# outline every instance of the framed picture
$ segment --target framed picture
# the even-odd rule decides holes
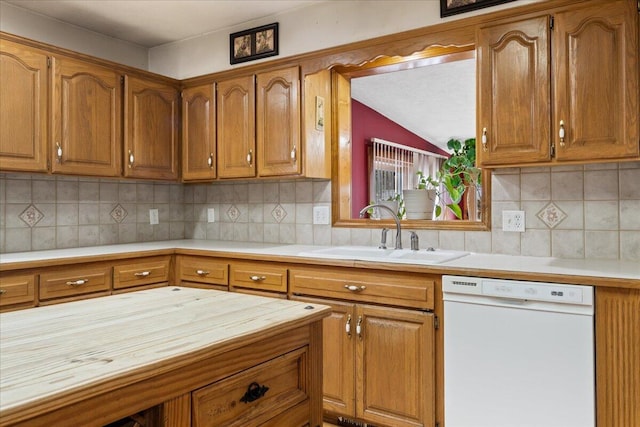
[[[230,34],[230,63],[234,64],[272,56],[278,55],[278,23],[274,23]]]
[[[440,0],[440,13],[441,17],[444,17],[461,13],[463,13],[487,7],[514,1],[515,0]]]

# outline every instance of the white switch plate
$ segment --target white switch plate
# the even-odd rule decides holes
[[[158,209],[150,209],[149,212],[149,217],[150,223],[151,225],[155,225],[159,224],[159,216]]]
[[[322,225],[330,225],[329,214],[329,206],[313,206],[313,224]]]
[[[503,223],[502,231],[515,232],[525,232],[525,211],[502,211]]]
[[[210,223],[214,223],[215,221],[215,208],[208,208],[207,211],[207,222]]]

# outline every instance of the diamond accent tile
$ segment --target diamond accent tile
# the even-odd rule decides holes
[[[559,224],[566,218],[567,218],[567,214],[552,202],[550,202],[541,210],[537,213],[537,217],[545,223],[548,227],[553,229]]]
[[[30,204],[19,216],[22,221],[26,223],[29,227],[33,227],[40,221],[44,218],[44,214],[39,211],[33,204]]]
[[[282,206],[278,204],[272,211],[271,214],[275,220],[279,223],[287,216],[287,213]]]
[[[113,219],[118,223],[120,223],[125,219],[128,214],[128,212],[119,204],[114,207],[110,214]]]
[[[239,218],[241,214],[240,210],[234,205],[231,205],[227,211],[227,213],[226,211],[228,217],[232,222],[236,222]]]

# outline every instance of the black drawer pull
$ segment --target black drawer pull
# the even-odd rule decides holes
[[[249,403],[254,401],[262,397],[270,389],[266,386],[261,386],[256,382],[252,382],[249,386],[245,394],[240,400],[245,403]]]

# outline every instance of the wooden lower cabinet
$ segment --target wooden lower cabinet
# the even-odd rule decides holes
[[[596,291],[595,331],[596,353],[596,415],[598,427],[640,426],[640,289],[626,289],[598,287]]]
[[[113,268],[113,293],[127,292],[150,288],[154,287],[167,286],[169,282],[171,261],[171,256],[161,256],[159,257],[151,257],[136,259],[132,261],[120,262],[116,263]]]
[[[0,311],[7,311],[15,309],[33,307],[35,304],[35,289],[38,282],[36,274],[9,274],[0,276]]]
[[[228,272],[229,268],[228,261],[204,256],[176,255],[175,279],[173,284],[177,286],[182,286],[214,289],[224,291],[228,290]]]
[[[351,418],[378,426],[433,426],[435,421],[434,344],[434,316],[431,312],[361,304],[322,299],[300,298],[296,299],[332,306],[332,315],[323,320],[323,390],[325,415]]]
[[[112,267],[108,264],[82,264],[71,266],[64,266],[42,272],[39,278],[39,304],[43,305],[47,304],[65,302],[81,298],[103,296],[110,295],[112,288]]]

